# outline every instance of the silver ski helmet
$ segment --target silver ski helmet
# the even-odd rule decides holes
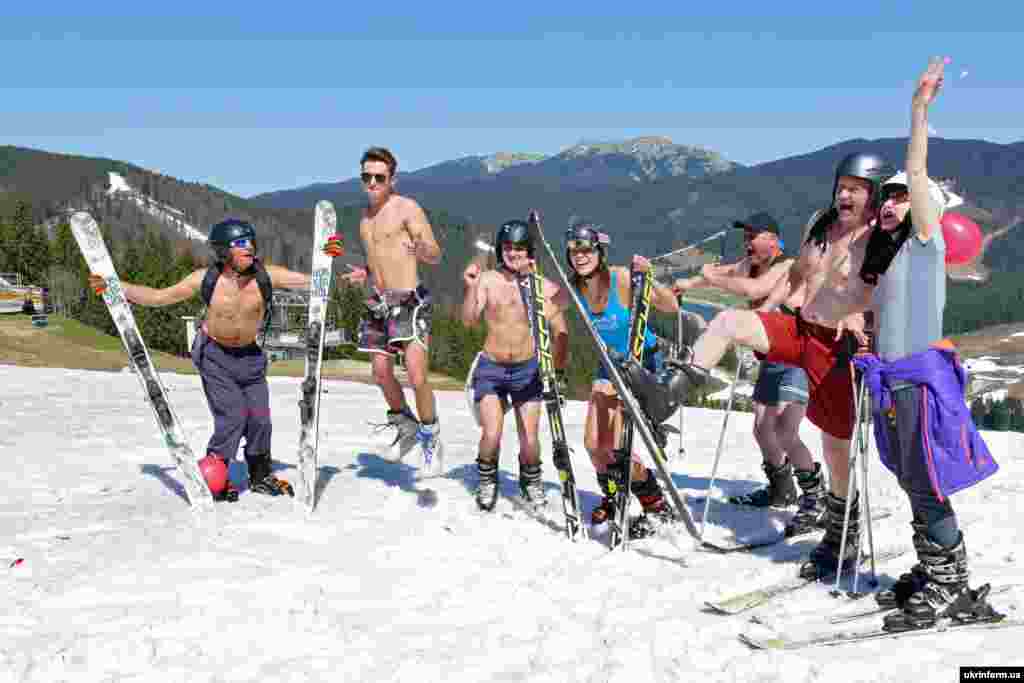
[[[610,237],[595,225],[587,222],[581,222],[572,225],[568,228],[565,234],[566,247],[565,256],[568,265],[575,273],[575,265],[571,256],[572,249],[581,245],[589,246],[597,250],[599,255],[598,271],[607,268],[607,248],[610,244]]]
[[[534,258],[534,242],[528,224],[524,221],[517,219],[513,219],[502,224],[496,232],[494,244],[496,260],[499,268],[504,268],[503,249],[505,244],[525,244],[529,258]]]
[[[869,206],[877,211],[881,204],[881,185],[883,180],[890,177],[895,173],[895,169],[879,155],[867,152],[859,152],[848,155],[841,160],[836,168],[830,202],[834,202],[840,177],[847,176],[867,180],[871,186],[871,192]]]

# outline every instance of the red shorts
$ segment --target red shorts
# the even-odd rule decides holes
[[[764,356],[768,361],[788,364],[803,368],[807,374],[809,383],[808,419],[821,430],[836,438],[849,440],[853,434],[854,412],[854,400],[849,363],[836,361],[845,345],[844,339],[835,340],[835,330],[787,314],[757,312],[769,340],[770,352]]]

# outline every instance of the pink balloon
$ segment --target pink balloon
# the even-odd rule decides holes
[[[224,491],[227,485],[228,479],[228,470],[223,460],[219,457],[213,454],[209,454],[199,461],[199,466],[211,492],[216,495]]]
[[[961,214],[948,212],[943,215],[941,220],[943,235],[946,246],[945,263],[952,265],[962,265],[974,261],[978,256],[981,250],[983,237],[979,227],[973,220]]]

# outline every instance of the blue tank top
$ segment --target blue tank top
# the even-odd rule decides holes
[[[604,311],[596,314],[592,311],[586,297],[577,289],[587,314],[601,338],[609,350],[614,350],[624,355],[628,353],[630,325],[630,311],[620,302],[618,293],[616,273],[611,271],[608,300]],[[645,331],[645,350],[655,346],[657,339],[648,327]]]

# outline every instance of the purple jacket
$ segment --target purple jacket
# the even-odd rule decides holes
[[[896,361],[884,362],[874,355],[856,357],[854,362],[861,371],[872,396],[875,437],[883,464],[894,472],[890,459],[885,414],[892,406],[890,385],[894,382],[922,385],[921,425],[928,470],[933,490],[940,499],[976,484],[995,473],[998,467],[976,427],[964,399],[966,374],[954,350],[933,348]]]

